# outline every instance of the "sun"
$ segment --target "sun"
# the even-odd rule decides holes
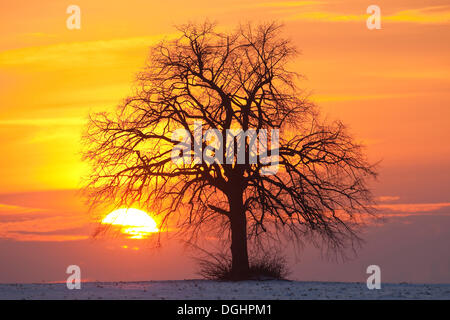
[[[102,220],[102,224],[108,224],[120,227],[120,231],[125,234],[131,239],[143,239],[148,237],[152,233],[159,232],[159,230],[156,223],[152,217],[144,211],[133,208],[122,208],[114,211],[110,213]]]

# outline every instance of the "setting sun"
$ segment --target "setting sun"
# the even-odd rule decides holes
[[[147,237],[152,233],[158,232],[159,230],[156,223],[153,218],[144,211],[132,208],[121,208],[110,213],[102,220],[102,224],[108,224],[121,227],[120,231],[125,234],[131,239],[143,239]]]
[[[139,1],[75,0],[0,0],[0,300],[148,300],[142,307],[167,318],[287,318],[313,300],[346,300],[341,313],[349,313],[348,300],[450,300],[450,0],[407,0],[387,1],[339,0]],[[122,308],[124,314],[141,310]],[[337,313],[337,304],[332,302],[331,312]],[[401,310],[415,310],[416,303]],[[120,308],[101,308],[117,313]]]

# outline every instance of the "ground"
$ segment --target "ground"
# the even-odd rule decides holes
[[[306,282],[292,281],[264,281],[228,282],[220,282],[204,280],[182,280],[178,281],[119,282],[83,282],[80,290],[68,290],[65,283],[49,284],[0,284],[0,299],[167,299],[196,299],[200,300],[211,299],[222,299],[226,300],[241,299],[255,300],[262,299],[450,299],[450,284],[382,284],[381,290],[368,290],[365,283]]]

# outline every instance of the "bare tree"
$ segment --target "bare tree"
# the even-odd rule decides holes
[[[357,228],[360,224],[359,214],[370,212],[371,194],[366,181],[377,173],[367,161],[360,145],[355,143],[341,122],[321,123],[315,106],[302,97],[303,93],[296,85],[297,73],[287,70],[288,63],[296,57],[297,53],[291,42],[281,36],[281,27],[274,23],[255,26],[247,25],[228,33],[217,32],[214,24],[205,23],[200,25],[190,24],[178,28],[183,35],[175,40],[165,41],[151,48],[147,65],[138,77],[135,94],[124,100],[114,115],[103,113],[92,115],[84,138],[87,146],[83,157],[92,163],[93,170],[86,188],[90,204],[113,202],[119,205],[146,205],[162,217],[162,229],[174,216],[178,227],[196,238],[204,227],[222,226],[231,239],[232,272],[236,280],[249,278],[249,268],[247,244],[249,238],[257,238],[262,234],[282,232],[292,239],[315,238],[335,249],[341,249],[358,239]],[[204,130],[212,129],[219,130],[225,138],[227,129],[279,129],[279,168],[277,174],[265,175],[260,172],[268,164],[260,162],[239,164],[222,161],[181,163],[172,161],[172,151],[180,141],[173,138],[172,133],[181,127],[190,133],[193,147],[195,140],[193,126],[194,121],[202,121]],[[248,161],[250,150],[246,143],[245,155]],[[202,140],[200,144],[204,147],[208,144]]]

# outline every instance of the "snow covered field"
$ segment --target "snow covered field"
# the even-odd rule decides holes
[[[381,290],[368,290],[365,283],[302,282],[296,281],[251,281],[235,283],[200,280],[182,280],[178,281],[121,282],[83,282],[80,290],[68,290],[65,284],[0,284],[0,299],[197,299],[201,300],[210,299],[247,299],[251,300],[266,299],[450,299],[450,284],[382,284]]]

